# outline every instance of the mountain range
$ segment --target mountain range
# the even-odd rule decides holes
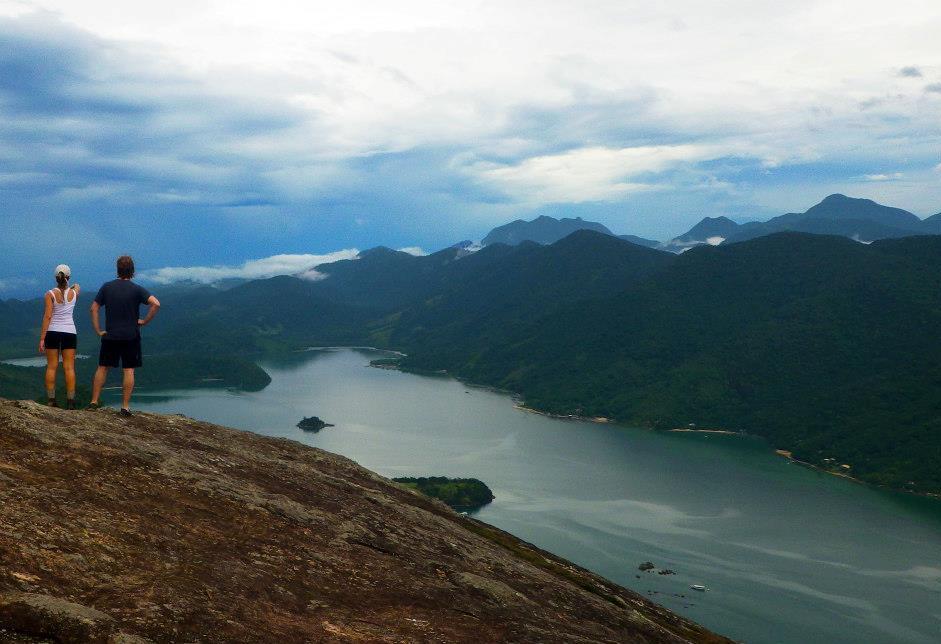
[[[808,213],[784,217],[777,225],[808,226],[808,222],[853,223],[864,209],[873,225],[912,226],[906,235],[862,244],[843,236],[789,231],[692,247],[682,253],[647,248],[601,231],[580,229],[553,243],[491,243],[472,253],[462,244],[420,257],[382,247],[360,253],[359,258],[321,265],[301,275],[251,281],[228,288],[192,287],[162,291],[163,311],[146,335],[145,346],[152,354],[172,355],[181,372],[200,373],[185,362],[209,354],[251,364],[252,355],[316,345],[365,344],[406,352],[401,369],[446,372],[467,380],[516,392],[528,406],[559,415],[601,416],[628,424],[667,429],[694,425],[763,435],[772,446],[818,466],[847,465],[841,472],[872,483],[924,493],[941,493],[941,268],[941,235],[914,235],[916,223],[902,211],[833,196]],[[42,301],[0,303],[1,357],[33,350]],[[713,218],[694,232],[716,234],[735,222]],[[0,396],[9,384],[0,368]],[[245,367],[244,382],[259,382]],[[25,373],[17,371],[14,379],[22,387]]]
[[[739,224],[724,216],[704,218],[688,231],[665,242],[660,242],[633,235],[617,235],[622,239],[640,245],[675,252],[682,252],[694,246],[737,242],[779,232],[803,232],[819,234],[839,235],[867,243],[880,239],[888,239],[922,234],[941,234],[941,213],[922,220],[912,213],[901,209],[882,205],[867,199],[852,198],[841,194],[834,194],[802,213],[789,213],[761,222],[756,221]],[[545,215],[529,222],[519,220],[494,229],[484,239],[483,244],[504,243],[514,245],[526,240],[549,245],[576,230],[592,230],[607,234],[614,234],[602,224],[579,219],[554,219]]]
[[[844,237],[786,232],[737,243],[694,248],[680,255],[639,246],[606,234],[581,229],[550,246],[527,242],[512,246],[493,244],[464,257],[454,248],[420,258],[386,249],[363,253],[360,259],[319,266],[323,278],[315,282],[288,276],[253,282],[228,291],[191,295],[148,341],[153,350],[206,352],[287,350],[317,344],[365,344],[405,351],[402,369],[447,372],[457,377],[517,392],[528,406],[559,415],[601,416],[630,424],[666,429],[695,425],[757,434],[801,460],[823,466],[837,461],[860,479],[900,489],[941,493],[941,329],[941,236],[918,236],[860,244]]]

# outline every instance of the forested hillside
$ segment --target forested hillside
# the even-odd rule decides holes
[[[920,237],[863,245],[841,238],[786,233],[728,246],[698,248],[685,253],[660,271],[616,294],[557,306],[528,325],[507,326],[507,334],[482,338],[459,333],[435,339],[440,351],[419,342],[403,345],[406,368],[443,369],[462,377],[520,392],[529,405],[555,413],[613,417],[623,422],[670,428],[693,423],[766,435],[775,447],[792,450],[797,457],[821,464],[828,458],[851,465],[853,475],[875,482],[921,490],[941,489],[941,238]]]
[[[287,276],[254,281],[229,289],[197,288],[168,293],[163,311],[144,338],[155,378],[152,385],[188,386],[216,382],[247,388],[263,387],[267,377],[252,370],[250,361],[264,353],[328,344],[368,344],[407,352],[402,368],[448,372],[469,380],[520,392],[528,405],[555,413],[609,417],[625,423],[665,428],[694,424],[758,434],[809,462],[848,464],[851,475],[876,483],[923,492],[941,491],[941,236],[912,237],[861,244],[843,237],[787,232],[738,243],[696,247],[680,255],[645,248],[603,233],[580,230],[554,244],[491,245],[469,255],[452,248],[421,258],[383,248],[365,252],[359,259],[316,267],[316,280]],[[32,304],[12,302],[0,305],[0,325],[18,332]],[[188,363],[210,355],[216,362]]]

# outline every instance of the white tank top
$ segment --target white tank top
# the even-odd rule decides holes
[[[73,318],[73,312],[78,295],[71,289],[67,289],[63,295],[64,301],[59,303],[56,299],[55,289],[48,292],[53,297],[53,309],[48,331],[52,331],[76,334],[76,329]],[[71,300],[68,299],[69,295],[73,296]]]

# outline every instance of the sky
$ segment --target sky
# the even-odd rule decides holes
[[[304,271],[321,259],[353,256],[357,250],[380,245],[420,252],[483,236],[495,225],[545,214],[598,220],[616,232],[669,240],[708,215],[755,220],[806,209],[832,192],[873,199],[928,217],[941,209],[941,2],[933,1],[795,0],[791,2],[666,0],[662,2],[520,0],[444,2],[419,0],[322,2],[308,0],[253,2],[198,0],[133,3],[96,0],[0,0],[0,298],[43,292],[57,263],[72,264],[75,280],[99,281],[111,274],[115,255],[132,253],[141,272],[157,282]]]

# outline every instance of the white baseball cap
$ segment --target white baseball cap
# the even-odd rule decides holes
[[[61,272],[66,278],[70,278],[71,274],[71,270],[69,266],[64,264],[61,264],[56,267],[54,272],[54,276],[58,276]]]

